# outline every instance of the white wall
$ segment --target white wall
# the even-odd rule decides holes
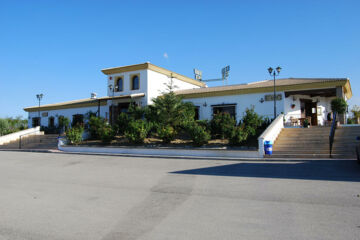
[[[119,92],[114,92],[114,96],[127,95],[138,93],[144,93],[146,94],[148,88],[147,77],[148,79],[147,73],[148,75],[147,70],[137,70],[139,71],[134,71],[122,73],[108,75],[107,78],[107,85],[105,86],[107,89],[107,95],[111,97],[113,96],[113,92],[111,91],[110,90],[108,86],[110,85],[115,86],[115,82],[119,77],[123,77],[123,91]],[[135,74],[139,75],[139,89],[137,90],[131,90],[131,76],[133,75]],[[112,78],[110,81],[110,77]]]
[[[148,74],[148,83],[147,100],[147,104],[151,104],[152,103],[152,99],[155,98],[163,93],[163,92],[167,92],[167,88],[166,84],[170,83],[170,79],[169,77],[165,75],[151,70],[146,70],[148,71],[147,76]],[[178,87],[173,90],[179,90],[188,89],[199,88],[199,86],[188,83],[180,80],[176,78],[173,78],[173,85]]]
[[[266,97],[264,96],[272,93],[258,93],[254,94],[250,94],[234,95],[225,96],[211,97],[188,99],[183,100],[193,102],[195,106],[200,106],[199,115],[200,119],[212,119],[212,105],[229,104],[236,104],[236,119],[237,121],[241,120],[244,115],[245,110],[253,105],[255,108],[255,112],[262,116],[272,119],[274,112],[274,107],[273,101],[264,101],[262,104],[259,100]],[[284,92],[277,92],[277,94],[282,94],[282,100],[278,100],[276,103],[277,107],[277,115],[281,114],[284,110]],[[206,107],[203,105],[206,103]]]
[[[96,112],[98,111],[98,106],[94,106],[92,107],[74,108],[68,109],[64,109],[45,111],[40,111],[41,121],[41,126],[45,126],[47,127],[49,123],[48,119],[50,117],[54,117],[55,121],[55,126],[58,125],[58,117],[62,115],[63,116],[69,118],[71,122],[74,114],[85,114],[89,112],[89,111]],[[32,118],[37,117],[38,117],[38,112],[29,112],[28,123],[28,127],[31,128],[32,126]],[[100,115],[105,118],[106,114],[106,111],[108,114],[109,110],[108,106],[100,106]],[[48,113],[48,117],[47,117],[42,117],[42,113],[46,113],[47,112]]]

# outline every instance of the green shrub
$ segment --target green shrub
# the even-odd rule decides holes
[[[9,122],[5,119],[0,119],[0,136],[8,134],[12,131],[10,131],[10,126]]]
[[[111,126],[112,125],[106,124],[104,124],[104,125],[100,127],[99,132],[100,140],[105,144],[109,144],[115,137],[116,133]]]
[[[211,127],[210,129],[210,122],[207,120],[197,120],[194,122],[200,126],[204,127],[207,131],[210,131]]]
[[[158,127],[159,129],[159,124],[155,122],[152,122],[146,121],[147,135],[147,137],[153,136],[157,135]]]
[[[139,106],[134,103],[130,103],[127,114],[131,117],[130,118],[137,120],[142,119],[143,119],[144,114],[146,110],[145,108]]]
[[[89,120],[88,125],[89,131],[92,139],[100,139],[100,130],[106,123],[104,119],[100,117],[92,116],[91,116]]]
[[[78,145],[82,140],[82,136],[84,129],[81,127],[73,127],[75,128],[68,129],[66,132],[66,136],[68,140],[69,144],[74,145]]]
[[[219,113],[214,115],[212,120],[210,122],[211,132],[214,138],[215,137],[220,137],[221,139],[228,138],[230,137],[233,130],[236,124],[236,122],[234,118],[228,113]]]
[[[251,136],[253,136],[257,135],[257,129],[261,127],[264,121],[263,122],[263,118],[256,113],[253,106],[251,108],[247,108],[245,111],[245,114],[242,119],[241,122],[246,128],[247,133]]]
[[[67,131],[69,127],[70,123],[70,119],[66,117],[62,116],[59,116],[58,119],[59,124],[58,124],[60,128],[64,130],[65,131]]]
[[[139,143],[143,143],[145,138],[147,137],[148,132],[148,128],[147,124],[144,120],[138,119],[140,120],[134,120],[129,122],[127,129],[125,132],[125,137],[130,141],[128,142],[139,144]]]
[[[194,122],[188,124],[186,129],[192,140],[194,145],[197,146],[201,146],[205,144],[209,141],[211,137],[210,133],[206,130],[206,128]]]
[[[331,101],[331,107],[332,111],[338,113],[338,114],[342,114],[346,112],[347,108],[348,105],[347,105],[346,101],[342,98],[336,98]]]
[[[230,145],[235,145],[237,146],[244,145],[248,137],[248,133],[244,127],[242,126],[236,126],[231,133],[229,140]]]
[[[123,113],[120,113],[117,119],[116,124],[116,130],[118,134],[123,135],[125,132],[127,128],[130,121],[131,121],[127,113],[121,112]]]
[[[310,125],[308,119],[305,119],[303,122],[303,127],[306,128]]]
[[[172,126],[168,125],[160,125],[157,130],[157,133],[160,139],[165,143],[170,143],[173,139],[174,141],[175,135],[176,137],[177,132]]]

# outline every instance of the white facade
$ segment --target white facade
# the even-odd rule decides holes
[[[63,116],[69,118],[71,122],[73,115],[78,114],[82,114],[84,115],[90,111],[94,113],[98,111],[98,107],[93,107],[71,108],[66,109],[50,110],[40,111],[41,121],[40,125],[43,126],[49,126],[49,119],[50,117],[54,117],[54,122],[55,126],[59,124],[58,120],[59,116]],[[32,126],[32,118],[36,118],[39,116],[39,112],[29,112],[28,119],[28,127],[31,128]],[[100,106],[100,116],[104,118],[109,115],[109,110],[108,106]],[[44,117],[44,114],[47,115],[47,117]]]
[[[232,95],[211,97],[195,98],[191,98],[183,100],[185,101],[192,102],[195,106],[199,107],[199,119],[201,120],[205,119],[210,120],[213,114],[213,106],[230,105],[235,105],[236,121],[238,121],[242,119],[247,108],[254,107],[255,111],[259,114],[266,118],[272,119],[274,114],[274,107],[273,101],[267,101],[261,102],[261,99],[264,99],[264,93],[258,93],[254,94],[250,94]],[[276,94],[282,94],[282,100],[277,100],[277,114],[284,113],[284,93],[278,93]]]
[[[113,113],[115,106],[118,112],[121,106],[133,102],[141,106],[152,104],[152,100],[167,91],[167,85],[172,81],[175,92],[181,90],[180,95],[185,96],[184,101],[191,102],[198,108],[199,119],[211,119],[215,109],[226,107],[233,109],[235,118],[238,122],[242,119],[247,108],[253,107],[258,114],[271,120],[274,116],[274,102],[268,97],[272,95],[272,81],[263,81],[255,83],[229,86],[214,88],[209,88],[203,83],[148,63],[101,70],[106,76],[107,97],[95,99],[85,99],[65,103],[44,105],[40,108],[41,126],[49,126],[49,118],[54,117],[54,126],[58,125],[58,116],[63,116],[72,120],[74,115],[80,114],[84,115],[90,111],[97,114],[100,109],[100,116],[107,119],[120,112]],[[315,118],[316,125],[324,125],[331,110],[330,101],[336,96],[346,99],[352,96],[349,79],[284,79],[284,83],[276,93],[282,96],[276,102],[276,115],[283,114],[285,122],[289,122],[294,118],[299,119],[304,117],[304,109],[301,109],[301,102],[315,103]],[[29,128],[33,127],[31,121],[39,116],[37,106],[24,109],[29,112]],[[132,87],[132,80],[136,76],[139,81],[137,90]],[[119,78],[123,79],[120,89],[115,87]],[[318,87],[313,88],[314,85],[327,87],[323,89]],[[321,91],[325,89],[327,92]]]

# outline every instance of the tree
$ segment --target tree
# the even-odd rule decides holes
[[[354,118],[360,118],[360,107],[356,105],[354,105],[352,109],[351,108],[351,112],[353,113]]]
[[[346,112],[347,108],[348,105],[347,105],[346,101],[342,98],[336,98],[331,101],[331,107],[332,111],[336,112],[338,114],[344,114]]]
[[[167,92],[163,92],[163,94],[157,98],[153,99],[153,105],[150,105],[145,113],[145,116],[148,121],[156,122],[158,125],[159,135],[162,140],[167,143],[174,139],[179,130],[190,121],[194,121],[195,112],[195,108],[193,104],[189,102],[183,102],[181,97],[175,94],[174,91],[175,86],[173,85],[173,81],[171,77],[170,83],[166,84]]]

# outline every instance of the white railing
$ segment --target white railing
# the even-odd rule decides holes
[[[264,147],[264,142],[267,141],[271,141],[274,143],[281,131],[284,127],[284,119],[283,121],[284,115],[282,114],[280,114],[270,125],[261,135],[258,139],[259,148],[258,149],[260,158],[261,156],[262,158],[265,154]]]
[[[20,139],[20,136],[25,135],[29,136],[32,135],[39,135],[43,134],[40,131],[40,126],[37,127],[28,129],[13,133],[6,135],[0,137],[0,145],[2,145],[8,143],[12,141],[16,141],[16,140]]]

